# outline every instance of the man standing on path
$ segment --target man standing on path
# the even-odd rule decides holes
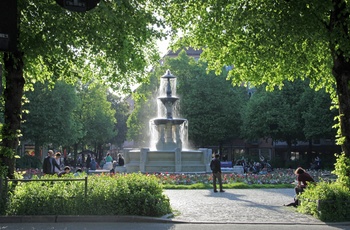
[[[50,151],[49,149],[47,157],[46,156],[43,162],[43,173],[46,174],[55,174],[55,170],[54,169],[55,167],[59,169],[60,169],[58,164],[57,163],[54,159],[53,157],[54,153],[51,149]]]
[[[51,150],[49,150],[46,157],[44,158],[43,165],[43,173],[46,174],[52,174],[51,169],[52,168],[51,165],[51,156],[53,155],[53,151]]]
[[[219,159],[220,155],[221,154],[217,153],[215,154],[215,158],[211,160],[210,167],[211,168],[213,175],[213,182],[214,192],[219,192],[217,191],[216,180],[218,180],[220,188],[220,192],[225,192],[222,187],[221,167],[220,161]]]

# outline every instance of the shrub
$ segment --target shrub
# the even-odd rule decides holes
[[[320,182],[316,185],[309,185],[309,186],[300,197],[301,204],[298,208],[298,211],[303,213],[310,214],[318,218],[323,221],[328,221],[332,222],[337,221],[350,221],[350,189],[342,184],[338,182],[329,183],[327,182]]]
[[[157,179],[153,176],[147,176],[140,174],[118,174],[114,176],[102,175],[94,175],[88,177],[88,183],[87,196],[84,195],[85,183],[81,181],[27,182],[18,184],[10,197],[6,215],[129,215],[152,216],[160,216],[171,213],[170,203],[168,198],[162,192],[162,188]],[[44,178],[58,178],[55,176],[45,176]],[[64,178],[74,178],[74,175],[69,175]]]
[[[336,155],[337,159],[335,166],[335,170],[331,173],[333,173],[338,176],[337,181],[347,187],[350,187],[350,158],[346,157],[347,156],[343,153],[340,155]]]
[[[42,168],[42,164],[40,159],[39,158],[35,156],[26,155],[24,156],[23,156],[18,159],[16,159],[16,168],[25,169],[33,168],[32,169],[38,168]]]

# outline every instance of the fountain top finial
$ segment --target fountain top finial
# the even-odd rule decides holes
[[[166,79],[177,78],[175,76],[171,74],[170,70],[168,69],[166,72],[161,78],[168,78]]]

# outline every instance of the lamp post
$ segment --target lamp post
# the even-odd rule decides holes
[[[101,0],[56,0],[56,3],[62,7],[68,10],[78,12],[85,12],[94,8],[95,8],[100,1]]]
[[[1,0],[0,3],[0,51],[9,52],[13,52],[17,50],[17,38],[18,34],[17,29],[17,0]]]

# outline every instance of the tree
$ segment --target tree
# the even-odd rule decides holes
[[[30,0],[26,1],[18,1],[18,8],[14,12],[19,12],[18,31],[19,36],[18,45],[13,52],[4,52],[2,59],[6,84],[4,94],[5,105],[2,146],[0,154],[0,174],[6,174],[13,179],[15,150],[17,149],[21,126],[21,114],[22,110],[21,103],[25,85],[29,85],[37,81],[47,80],[52,82],[58,79],[63,79],[67,82],[73,83],[78,80],[86,81],[91,78],[107,81],[116,89],[123,90],[136,83],[143,81],[143,71],[153,61],[158,60],[158,53],[156,52],[154,39],[160,37],[162,33],[158,28],[163,24],[157,16],[158,8],[148,1],[138,0],[132,0],[110,1],[102,0],[96,8],[85,13],[78,13],[66,11],[52,0]],[[8,15],[13,12],[1,12]]]
[[[334,128],[331,128],[335,125],[336,109],[330,109],[332,105],[332,101],[327,93],[323,90],[315,91],[311,88],[307,87],[301,96],[300,101],[301,103],[300,108],[303,108],[302,113],[302,117],[304,121],[303,130],[305,136],[307,140],[324,138],[333,139],[335,138],[336,132]]]
[[[255,92],[247,104],[243,112],[243,119],[242,132],[244,137],[251,140],[265,137],[278,141],[286,141],[289,148],[288,153],[290,155],[292,144],[298,141],[310,141],[312,144],[312,139],[331,138],[335,136],[335,133],[331,131],[334,124],[332,117],[333,113],[330,111],[331,101],[329,95],[322,91],[316,91],[310,88],[307,81],[298,81],[292,82],[285,82],[282,90],[276,89],[272,92],[266,91],[264,87],[258,87],[257,92]]]
[[[34,86],[34,90],[26,93],[26,97],[28,98],[28,102],[23,107],[24,110],[29,111],[24,116],[24,123],[22,127],[24,140],[29,140],[35,143],[35,152],[36,156],[39,156],[39,147],[45,144],[51,144],[54,146],[66,146],[76,142],[80,136],[79,130],[80,124],[75,118],[73,113],[79,105],[75,87],[60,81],[56,83],[54,88],[50,89],[47,84],[37,83]]]
[[[129,105],[125,101],[114,94],[110,92],[109,92],[107,96],[107,100],[111,103],[112,107],[116,112],[115,114],[115,118],[117,122],[115,125],[116,135],[116,137],[111,139],[109,142],[111,143],[115,143],[118,147],[122,147],[122,146],[126,139],[127,131],[127,126],[126,122],[129,116]]]
[[[240,131],[241,119],[240,112],[243,105],[244,97],[248,98],[245,88],[233,87],[230,82],[226,80],[226,71],[219,76],[215,76],[214,72],[206,72],[207,66],[205,62],[197,62],[192,58],[187,56],[182,50],[177,58],[170,58],[165,62],[165,66],[168,67],[177,78],[177,93],[180,97],[180,112],[182,116],[189,120],[189,139],[196,146],[221,145],[226,142],[240,136]]]
[[[336,96],[339,109],[339,116],[342,150],[346,156],[350,157],[350,94],[349,90],[350,76],[350,54],[349,17],[350,5],[348,1],[340,0],[316,1],[277,1],[273,0],[255,1],[222,1],[206,0],[202,1],[160,0],[163,4],[166,19],[175,34],[182,32],[181,44],[197,48],[203,48],[202,58],[208,61],[210,69],[214,69],[219,73],[224,65],[235,65],[228,75],[236,85],[248,81],[257,86],[263,83],[268,83],[269,90],[276,86],[283,86],[283,81],[308,78],[313,86],[324,89]]]
[[[157,116],[157,101],[159,84],[160,84],[159,79],[164,73],[159,70],[157,70],[148,74],[149,80],[147,83],[143,83],[136,91],[133,95],[133,99],[135,102],[135,106],[127,121],[127,128],[128,126],[127,136],[128,140],[132,140],[139,146],[150,145],[149,124],[149,120]]]
[[[107,141],[116,136],[115,124],[116,122],[115,115],[116,111],[112,108],[111,103],[107,99],[107,88],[99,84],[91,84],[83,84],[82,87],[78,89],[78,95],[81,101],[81,106],[77,112],[83,127],[82,128],[83,137],[79,141],[85,146],[94,146],[94,148],[102,157],[102,147]]]
[[[247,94],[244,88],[232,87],[230,81],[226,81],[224,73],[218,77],[212,72],[206,74],[206,64],[203,62],[197,62],[192,58],[186,55],[182,50],[177,58],[166,58],[163,65],[157,68],[150,75],[150,80],[151,84],[144,84],[136,91],[144,96],[135,102],[135,109],[129,118],[128,123],[128,133],[130,138],[140,143],[146,137],[150,139],[146,132],[149,120],[158,114],[155,114],[157,103],[154,99],[158,96],[159,79],[165,73],[166,69],[170,69],[172,74],[177,77],[176,92],[172,92],[174,96],[181,97],[176,105],[175,111],[180,111],[175,115],[185,118],[189,121],[189,125],[188,138],[192,145],[197,146],[219,145],[240,135],[240,129],[239,127],[241,122],[240,111],[242,109],[244,98]]]

